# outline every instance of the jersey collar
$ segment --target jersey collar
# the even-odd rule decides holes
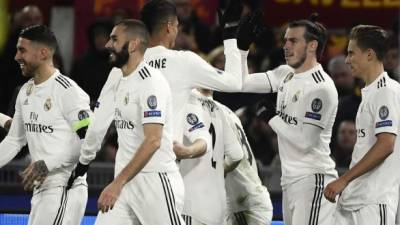
[[[37,85],[34,86],[37,88],[45,87],[49,85],[50,85],[50,83],[54,80],[56,76],[61,75],[60,71],[59,70],[55,68],[55,72],[45,81]]]
[[[293,78],[298,79],[302,79],[300,78],[311,76],[311,74],[315,72],[320,70],[322,71],[323,69],[321,65],[321,64],[318,63],[317,65],[308,70],[304,72],[295,74],[293,77]]]
[[[362,92],[366,92],[370,90],[377,89],[377,84],[382,77],[385,77],[386,79],[390,79],[389,78],[386,72],[385,71],[379,75],[374,81],[367,86],[365,86],[362,90]]]

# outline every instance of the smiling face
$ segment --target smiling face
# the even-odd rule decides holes
[[[296,69],[302,66],[306,60],[307,58],[307,51],[308,45],[304,37],[305,32],[305,28],[303,27],[296,27],[294,28],[287,28],[284,38],[284,46],[283,46],[286,63],[293,68]]]
[[[363,50],[357,45],[357,41],[352,39],[349,42],[347,50],[346,64],[348,64],[353,75],[359,78],[363,78],[363,75],[367,69],[369,64],[368,57],[368,51],[364,50]]]
[[[15,59],[20,66],[23,76],[29,77],[33,77],[36,71],[40,65],[42,56],[41,57],[40,50],[41,52],[40,44],[35,43],[27,39],[19,37],[17,44],[17,51],[14,59]]]
[[[129,41],[127,40],[127,36],[125,32],[124,33],[125,27],[122,25],[118,25],[113,28],[113,29],[110,35],[110,39],[109,40],[106,44],[106,46],[105,46],[110,53],[109,57],[111,65],[120,68],[128,62],[129,57],[129,53],[128,49],[129,45]]]

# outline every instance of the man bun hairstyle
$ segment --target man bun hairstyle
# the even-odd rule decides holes
[[[323,24],[317,22],[318,17],[319,19],[319,14],[317,13],[312,13],[309,18],[308,20],[302,19],[304,20],[297,20],[289,23],[288,27],[290,28],[303,27],[305,28],[305,32],[304,37],[307,43],[311,41],[316,40],[318,43],[318,45],[316,53],[317,58],[321,57],[325,48],[327,40],[327,33],[326,29]]]

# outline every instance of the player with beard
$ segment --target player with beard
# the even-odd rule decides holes
[[[143,56],[149,42],[149,35],[144,24],[137,20],[123,20],[114,26],[106,47],[110,52],[110,58],[112,65],[118,68],[113,70],[101,93],[94,115],[93,126],[89,127],[86,138],[77,167],[71,177],[70,182],[85,173],[94,157],[111,121],[114,120],[118,135],[119,146],[116,159],[114,180],[104,189],[98,200],[99,213],[95,224],[99,225],[118,224],[169,224],[173,225],[184,224],[180,211],[183,206],[184,187],[182,178],[175,163],[176,158],[172,146],[172,100],[170,88],[163,75],[143,61]]]
[[[331,224],[335,208],[335,204],[329,202],[322,196],[324,188],[329,182],[337,178],[334,161],[330,157],[329,143],[338,105],[338,95],[333,81],[318,62],[318,58],[322,53],[327,39],[326,30],[321,24],[315,21],[316,17],[314,15],[311,20],[298,20],[289,23],[284,38],[284,52],[287,65],[283,65],[273,70],[262,73],[249,74],[246,65],[248,51],[242,51],[243,77],[243,92],[269,93],[277,91],[277,110],[269,101],[263,108],[265,118],[271,127],[277,134],[279,151],[282,167],[281,183],[283,191],[283,214],[285,224],[305,224],[320,225]],[[237,40],[248,49],[257,30],[259,15],[255,13],[253,16],[243,19],[239,28]]]
[[[12,120],[8,119],[11,127],[7,136],[0,144],[0,168],[14,158],[21,148],[28,143],[32,162],[21,174],[25,190],[34,190],[31,202],[31,210],[28,225],[35,225],[65,224],[72,225],[79,224],[84,214],[87,198],[87,186],[85,177],[80,177],[67,189],[67,183],[69,176],[78,160],[81,145],[81,141],[84,137],[90,120],[89,96],[73,81],[59,72],[53,65],[53,56],[57,46],[57,41],[53,33],[45,26],[39,25],[25,28],[20,34],[17,45],[15,60],[19,63],[23,75],[32,78],[22,86],[16,100],[15,113]]]

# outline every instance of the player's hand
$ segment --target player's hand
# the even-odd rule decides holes
[[[189,152],[188,148],[184,145],[176,141],[174,141],[173,144],[173,149],[175,154],[177,158],[178,159],[182,159],[189,158]]]
[[[77,177],[82,176],[87,172],[89,168],[89,164],[87,165],[81,164],[83,163],[78,162],[77,166],[76,167],[72,172],[67,184],[67,190],[69,190],[72,186],[74,182]]]
[[[118,182],[114,180],[114,181],[107,186],[102,192],[98,200],[98,208],[101,212],[105,213],[109,211],[110,210],[112,210],[120,194],[123,187],[123,184]]]
[[[345,179],[341,178],[339,178],[334,181],[328,184],[324,190],[324,195],[327,200],[333,203],[336,202],[336,196],[342,193],[342,192],[346,187],[348,184],[348,183]]]
[[[260,10],[256,10],[253,14],[243,17],[240,21],[237,33],[237,44],[239,49],[246,51],[248,50],[252,42],[261,34],[263,30],[262,19],[263,14]]]
[[[257,104],[256,109],[256,113],[257,117],[267,122],[273,117],[277,114],[276,111],[276,105],[273,101],[269,100],[263,100],[258,103]]]
[[[217,10],[219,20],[219,24],[222,29],[223,33],[223,38],[224,40],[234,38],[236,37],[237,28],[239,24],[240,19],[243,7],[242,1],[240,0],[230,0],[224,12],[220,9]]]
[[[39,160],[29,165],[20,175],[22,177],[22,181],[24,188],[24,190],[29,191],[33,190],[34,186],[39,187],[43,182],[46,178],[49,172],[49,171],[44,161],[45,160]]]

